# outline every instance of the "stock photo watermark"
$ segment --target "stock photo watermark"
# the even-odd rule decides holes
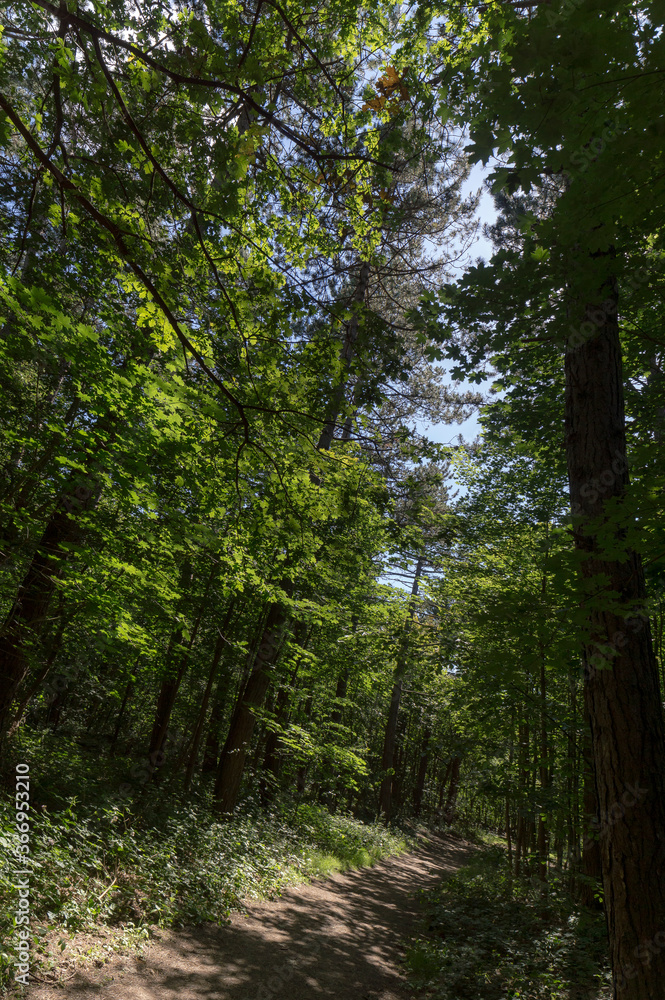
[[[570,163],[574,170],[566,169],[561,170],[559,176],[566,182],[570,182],[576,174],[583,174],[610,144],[625,133],[625,129],[617,129],[607,124],[600,133],[578,147],[570,156]]]
[[[561,338],[556,342],[560,348],[576,350],[594,337],[606,322],[618,313],[618,302],[617,298],[610,296],[604,300],[597,306],[589,308],[586,313],[587,318],[578,326],[570,325],[569,330],[569,337]],[[643,265],[634,270],[626,280],[626,286],[622,292],[622,301],[628,302],[636,291],[642,286],[646,285],[652,273]]]
[[[627,457],[617,450],[613,461],[610,467],[604,470],[597,476],[584,483],[580,490],[580,496],[591,504],[596,503],[599,498],[613,488],[618,478],[623,477],[628,470]],[[579,516],[584,513],[581,503],[577,501],[571,504],[571,513],[573,517]]]
[[[665,947],[665,930],[659,930],[650,940],[645,940],[633,950],[633,955],[641,965],[646,966],[650,965],[653,958],[661,953]],[[628,984],[628,982],[636,978],[639,974],[639,970],[633,963],[629,963],[621,967],[617,980],[617,991],[623,990]]]
[[[253,1000],[273,1000],[285,989],[296,973],[302,969],[304,965],[319,958],[321,947],[321,942],[316,940],[306,954],[302,956],[292,956],[276,969],[269,980],[261,985]]]
[[[16,982],[24,986],[28,986],[30,967],[30,871],[27,866],[30,853],[30,830],[29,823],[30,793],[29,768],[27,764],[19,763],[15,769],[15,826],[17,842],[14,850],[15,862],[11,872],[12,886],[17,892],[16,908],[14,914],[15,928],[13,938],[14,962],[16,969],[14,976]]]
[[[587,681],[593,679],[598,671],[610,669],[614,659],[627,644],[629,639],[628,632],[621,630],[616,630],[611,636],[608,642],[602,644],[596,643],[596,652],[587,658],[585,666],[585,676]],[[643,631],[647,624],[647,617],[634,616],[626,618],[625,625],[629,633],[636,635]]]
[[[606,813],[599,817],[594,817],[591,822],[592,830],[585,839],[584,848],[589,848],[607,834],[615,824],[625,817],[627,811],[643,801],[646,797],[649,790],[636,785],[626,785],[620,800],[614,803]]]

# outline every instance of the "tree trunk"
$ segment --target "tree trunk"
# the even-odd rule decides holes
[[[452,767],[452,759],[448,761],[448,762],[445,768],[443,776],[440,781],[439,787],[438,804],[437,809],[442,816],[444,795]]]
[[[200,610],[176,671],[168,671],[162,682],[156,708],[155,717],[149,745],[149,756],[153,770],[157,765],[157,760],[163,752],[172,713],[181,684],[189,663],[192,648],[205,612],[207,596],[216,571],[216,565],[212,566],[201,601]],[[187,561],[182,568],[181,584],[183,588],[190,585],[191,578],[191,569]],[[182,647],[182,631],[178,630],[171,642],[171,648]]]
[[[304,794],[306,786],[306,779],[309,763],[307,762],[298,767],[296,774],[296,791],[299,797]],[[304,715],[306,720],[310,720],[313,706],[313,696],[310,691],[304,709]]]
[[[29,668],[34,649],[46,619],[56,580],[60,575],[68,553],[67,546],[79,541],[81,529],[74,515],[77,510],[89,508],[94,499],[94,491],[88,487],[81,485],[70,495],[62,497],[48,522],[18,591],[16,598],[6,618],[0,637],[0,741],[6,731],[9,721],[9,715],[15,695]]]
[[[68,690],[58,691],[51,702],[48,709],[46,721],[47,726],[50,725],[53,733],[55,733],[61,721],[62,713],[66,703]]]
[[[348,667],[346,665],[338,676],[335,695],[335,706],[331,713],[331,723],[334,725],[340,725],[342,718],[341,701],[345,699],[347,694],[349,673]]]
[[[269,731],[266,741],[260,784],[260,793],[262,801],[267,804],[272,797],[280,771],[280,761],[279,754],[280,738],[277,728]],[[290,685],[284,684],[279,690],[275,707],[275,723],[280,724],[286,712],[288,705]],[[291,680],[292,684],[295,677]]]
[[[427,769],[429,761],[429,744],[431,736],[431,730],[428,725],[424,730],[423,735],[423,739],[413,797],[413,808],[414,816],[418,817],[421,813],[422,803]]]
[[[514,729],[515,721],[515,707],[513,704],[510,715],[508,777],[505,799],[505,820],[506,836],[508,856],[508,869],[511,879],[513,870],[511,818],[511,789],[513,768],[514,750],[514,741],[515,733]]]
[[[526,812],[529,795],[529,763],[530,729],[524,706],[520,704],[520,718],[518,724],[518,762],[519,774],[518,815],[515,872],[518,877],[522,870],[528,871],[528,855],[529,841],[528,836],[529,830]],[[528,696],[528,680],[525,690]]]
[[[379,812],[387,822],[390,817],[393,777],[393,769],[398,717],[403,681],[401,676],[394,682],[384,736],[384,743],[381,767],[384,774],[380,788]]]
[[[230,678],[227,670],[224,670],[218,684],[209,721],[201,769],[202,775],[216,771],[220,754],[220,733],[228,691]]]
[[[391,696],[391,701],[385,731],[381,767],[383,776],[380,788],[379,803],[379,812],[386,822],[390,819],[393,776],[393,762],[397,729],[397,724],[408,648],[409,630],[410,623],[415,615],[415,599],[418,593],[419,581],[424,560],[420,558],[417,562],[415,571],[407,620],[400,644],[400,648],[394,674],[394,683]]]
[[[569,890],[573,896],[575,892],[575,879],[578,868],[579,853],[578,792],[577,725],[577,683],[575,675],[571,670],[569,677],[569,699],[570,721],[568,726],[567,747],[567,775],[566,779],[567,799],[566,821],[567,825],[567,861],[569,873]]]
[[[256,718],[253,710],[262,706],[270,684],[273,664],[279,647],[281,629],[284,622],[284,610],[281,604],[273,601],[269,608],[261,642],[257,651],[249,676],[240,696],[232,718],[229,731],[218,766],[214,790],[215,808],[222,813],[232,813],[237,803],[247,754],[254,729]]]
[[[518,811],[517,822],[515,850],[515,873],[516,877],[520,876],[522,872],[522,866],[525,854],[525,819],[521,811]]]
[[[267,737],[260,784],[260,792],[263,802],[267,803],[270,799],[276,786],[280,771],[280,758],[278,753],[280,746],[280,737],[278,732],[276,728],[269,732]],[[289,706],[289,697],[295,683],[302,660],[302,655],[297,655],[290,678],[283,684],[278,693],[275,708],[275,721],[279,725],[287,714]],[[296,627],[296,642],[300,643],[302,650],[306,649],[311,631],[304,622]]]
[[[580,870],[582,877],[579,884],[578,895],[579,902],[590,908],[598,908],[597,895],[601,885],[602,873],[602,866],[599,836],[600,821],[592,755],[591,734],[589,718],[585,708],[584,717],[584,731],[582,751],[583,777],[583,844]]]
[[[28,690],[23,696],[12,718],[7,731],[9,738],[18,730],[28,706],[49,673],[61,647],[65,628],[69,621],[61,612],[60,622],[49,648],[48,656],[32,682]]]
[[[186,651],[181,657],[177,668],[173,671],[168,661],[170,657],[167,653],[167,672],[162,680],[156,705],[155,712],[148,749],[148,756],[154,769],[161,754],[166,740],[167,732],[172,712],[180,685],[188,663],[188,655]],[[183,635],[180,629],[172,638],[170,646],[177,649],[181,648]]]
[[[541,801],[538,822],[538,836],[539,876],[544,888],[547,883],[548,872],[549,840],[548,818],[547,813],[549,806],[549,787],[547,713],[547,693],[544,644],[540,642],[540,737],[539,760],[539,777]],[[545,574],[543,574],[543,598],[545,593]]]
[[[202,698],[197,720],[192,739],[192,743],[184,779],[184,792],[188,791],[191,784],[193,773],[195,767],[211,694],[217,672],[227,640],[224,634],[230,623],[234,612],[235,600],[232,599],[219,630],[218,638],[214,649],[209,673],[205,690]]]
[[[129,680],[126,687],[124,695],[116,720],[114,731],[112,735],[109,747],[109,753],[112,755],[119,736],[121,726],[125,710],[133,689],[134,684],[133,680]]]
[[[459,785],[459,781],[461,758],[456,756],[452,762],[450,783],[444,813],[444,820],[449,826],[454,822]]]
[[[329,407],[329,412],[317,445],[318,450],[328,450],[331,446],[335,430],[338,424],[339,414],[344,398],[349,367],[352,359],[359,331],[360,314],[359,310],[365,301],[368,287],[371,268],[369,262],[363,262],[360,269],[359,278],[352,301],[352,315],[347,327],[346,334],[340,354],[340,376],[339,381],[333,392]]]
[[[404,737],[398,739],[394,761],[395,765],[391,788],[391,811],[396,812],[401,808],[402,802],[403,772],[403,764],[405,755],[404,748]]]
[[[665,975],[665,744],[661,697],[648,620],[639,610],[646,596],[640,556],[625,545],[622,530],[609,522],[621,504],[606,508],[606,501],[622,497],[628,484],[621,357],[614,282],[608,282],[610,297],[597,309],[588,306],[582,330],[566,349],[566,443],[575,546],[581,557],[582,598],[589,609],[588,633],[585,639],[585,699],[590,721],[596,782],[601,821],[599,830],[605,900],[615,993],[621,991],[621,1000],[662,1000]],[[604,529],[604,535],[620,552],[605,551],[598,535]]]
[[[260,708],[263,704],[271,682],[270,668],[278,651],[280,634],[287,621],[286,609],[274,601],[270,606],[259,649],[232,718],[229,732],[218,765],[214,791],[214,798],[217,810],[228,814],[235,808],[240,790],[247,752],[254,728],[256,718],[251,708]],[[360,308],[365,300],[370,274],[370,264],[366,262],[361,265],[359,281],[353,297],[354,309],[340,354],[341,377],[329,403],[328,414],[317,444],[317,449],[322,452],[330,449],[344,396],[347,373],[359,332]],[[281,585],[288,594],[292,591],[292,583]]]

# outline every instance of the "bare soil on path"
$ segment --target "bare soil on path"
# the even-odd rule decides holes
[[[213,926],[158,932],[141,959],[115,956],[101,969],[82,969],[63,986],[31,986],[29,1000],[55,1000],[65,994],[73,1000],[325,1000],[402,1000],[411,994],[399,964],[408,938],[416,931],[424,914],[417,901],[418,890],[428,889],[466,863],[474,848],[465,841],[434,837],[413,853],[390,858],[374,866],[290,889],[275,901],[249,903],[246,914],[234,914],[228,927]]]

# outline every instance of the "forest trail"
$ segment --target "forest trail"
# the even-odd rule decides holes
[[[416,930],[423,913],[416,898],[417,891],[430,888],[464,864],[474,848],[464,841],[436,837],[424,843],[416,852],[387,859],[377,865],[286,890],[278,900],[249,904],[246,914],[233,914],[230,926],[194,928],[182,931],[163,931],[147,949],[144,960],[116,956],[101,969],[81,970],[64,987],[71,1000],[314,1000],[400,1000],[410,995],[400,964],[405,939]],[[62,988],[41,986],[30,990],[31,1000],[52,1000],[63,995]]]

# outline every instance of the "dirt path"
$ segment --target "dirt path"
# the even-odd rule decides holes
[[[161,932],[142,960],[116,957],[101,969],[80,971],[65,985],[65,994],[76,1000],[324,1000],[400,1000],[410,995],[398,963],[403,953],[403,942],[416,928],[421,913],[415,897],[419,889],[428,888],[466,862],[472,849],[468,843],[437,838],[414,853],[387,860],[370,869],[364,869],[288,890],[276,901],[250,904],[247,915],[234,914],[230,926],[220,928],[209,926],[174,932]],[[64,995],[62,988],[32,987],[30,1000],[53,1000]]]

